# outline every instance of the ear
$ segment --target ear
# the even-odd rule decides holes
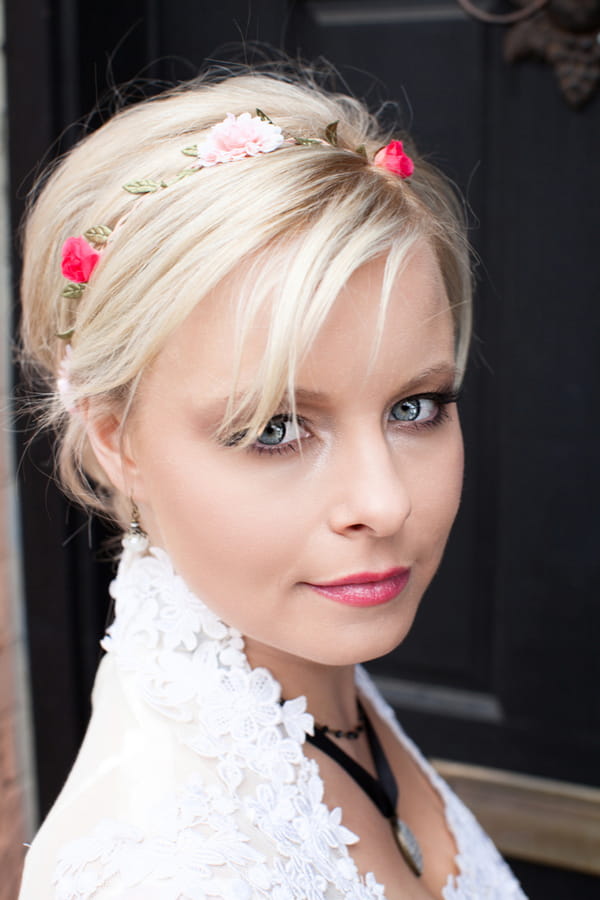
[[[96,410],[88,407],[84,413],[87,435],[91,448],[100,466],[113,486],[126,497],[134,494],[138,500],[143,499],[138,496],[138,477],[137,467],[132,454],[127,432],[123,429],[121,419],[113,413]]]

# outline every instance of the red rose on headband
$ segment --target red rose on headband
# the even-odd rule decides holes
[[[82,237],[70,237],[64,242],[62,250],[62,273],[65,278],[77,283],[87,283],[100,258],[100,254]]]
[[[396,140],[392,140],[387,146],[382,148],[375,154],[373,162],[375,166],[381,167],[403,178],[409,177],[413,174],[414,168],[413,160],[404,152],[402,141]]]

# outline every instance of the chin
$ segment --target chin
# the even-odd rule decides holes
[[[382,628],[381,633],[371,640],[366,640],[358,634],[355,641],[339,640],[333,645],[320,651],[307,652],[305,658],[322,665],[331,666],[347,666],[365,663],[384,656],[396,649],[403,641],[410,630],[412,620],[400,632],[390,633]]]

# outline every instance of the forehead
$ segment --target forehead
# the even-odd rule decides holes
[[[366,385],[373,361],[373,350],[376,345],[375,368],[393,370],[401,377],[411,378],[415,368],[426,368],[441,362],[452,363],[454,343],[453,325],[444,284],[435,255],[428,245],[423,243],[412,250],[391,288],[385,318],[381,322],[381,299],[385,273],[385,258],[364,264],[352,274],[338,295],[305,358],[299,362],[296,382],[308,390],[321,390],[321,383],[327,383],[330,389],[353,380],[357,386]],[[151,383],[197,396],[200,391],[204,397],[228,395],[239,373],[238,386],[241,391],[248,388],[270,350],[277,319],[280,299],[276,296],[256,312],[239,353],[235,347],[236,317],[240,294],[245,289],[243,275],[238,274],[224,282],[201,302],[169,338],[148,373]]]
[[[368,393],[371,387],[385,385],[387,379],[396,386],[410,381],[422,372],[443,367],[452,370],[454,362],[454,328],[443,280],[434,253],[424,244],[412,253],[391,289],[385,315],[382,320],[380,300],[384,275],[385,262],[381,260],[362,266],[349,280],[340,294],[301,369],[301,379],[309,388],[321,380],[328,382],[332,391],[351,388],[353,394]]]

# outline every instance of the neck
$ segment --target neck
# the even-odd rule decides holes
[[[307,700],[307,711],[312,714],[317,722],[336,728],[347,730],[354,728],[357,721],[357,710],[354,665],[338,666],[331,666],[289,655],[270,647],[258,643],[249,638],[245,638],[246,655],[252,668],[263,666],[269,670],[281,685],[283,699],[290,699],[303,694]]]

